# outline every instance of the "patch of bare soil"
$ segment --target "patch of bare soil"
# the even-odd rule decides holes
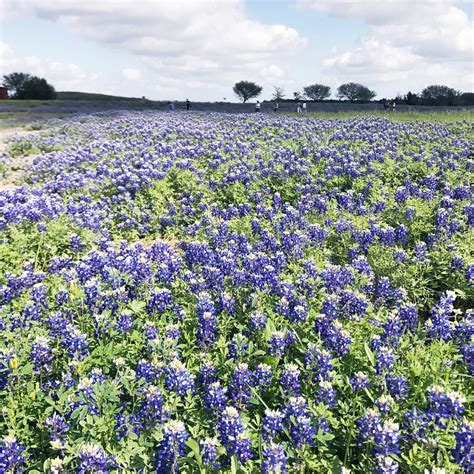
[[[19,188],[24,184],[23,180],[26,169],[31,165],[38,154],[29,154],[5,158],[6,171],[4,176],[0,176],[0,190],[13,190]],[[17,128],[0,129],[0,154],[7,152],[9,145],[8,141],[12,138],[25,138],[34,137],[45,131],[43,130],[29,130],[17,127]]]

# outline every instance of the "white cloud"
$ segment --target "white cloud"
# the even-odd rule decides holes
[[[141,78],[141,71],[137,69],[131,68],[123,68],[121,72],[124,79],[129,80],[137,80]]]
[[[84,71],[78,66],[72,63],[64,63],[34,56],[23,56],[9,45],[0,40],[0,60],[4,74],[8,74],[12,72],[27,72],[33,75],[44,77],[58,90],[66,91],[77,90],[94,92],[99,82],[100,75],[96,73],[92,73]]]
[[[73,0],[69,1],[45,0],[4,0],[6,10],[10,9],[20,16],[34,16],[63,23],[83,37],[106,45],[139,58],[149,70],[155,87],[159,76],[173,78],[186,89],[209,82],[214,86],[219,83],[223,93],[225,81],[245,79],[252,80],[270,80],[283,74],[283,69],[278,63],[283,64],[287,57],[295,54],[305,46],[306,40],[293,28],[277,24],[267,24],[251,19],[246,12],[244,0],[174,0],[170,1],[156,0],[141,0],[137,2],[130,0]],[[131,79],[130,72],[121,71],[123,76]],[[141,77],[146,81],[146,72],[142,71]],[[233,82],[227,84],[227,94]]]
[[[469,91],[474,89],[473,53],[474,25],[466,13],[456,6],[455,0],[386,0],[382,2],[371,0],[352,1],[298,0],[299,7],[313,9],[341,19],[355,19],[364,21],[368,27],[366,34],[360,38],[355,48],[344,51],[334,51],[323,61],[322,68],[326,78],[335,84],[352,80],[364,82],[381,95],[390,95],[395,91],[420,90],[429,84],[440,83],[459,89]]]

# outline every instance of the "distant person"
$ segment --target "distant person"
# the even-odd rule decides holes
[[[186,99],[186,110],[190,110],[191,106],[191,104],[189,100],[190,99]]]
[[[274,101],[273,108],[273,112],[277,112],[279,108],[279,105],[277,101]]]
[[[302,106],[301,102],[298,102],[296,107],[296,111],[297,113],[301,113],[302,111]]]
[[[260,112],[261,105],[259,101],[257,101],[255,107],[255,112]]]
[[[175,109],[175,104],[172,102],[168,102],[168,110],[170,111],[174,111]]]
[[[390,104],[390,108],[392,112],[395,111],[396,104],[395,100],[392,100]]]
[[[302,107],[302,112],[305,113],[307,109],[307,105],[306,102],[303,102]]]
[[[388,100],[387,99],[383,99],[383,104],[384,110],[388,111],[390,109],[390,105]]]

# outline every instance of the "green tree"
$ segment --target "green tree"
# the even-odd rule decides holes
[[[407,105],[417,105],[419,101],[419,97],[415,94],[410,91],[406,94],[405,99],[404,99]]]
[[[351,82],[349,83],[345,83],[338,87],[337,96],[341,99],[346,99],[352,102],[357,101],[364,102],[368,102],[376,96],[376,92],[371,90],[364,85],[357,83]]]
[[[319,84],[314,84],[303,88],[304,93],[309,99],[316,100],[323,100],[330,96],[331,91],[330,87],[325,85]]]
[[[426,105],[454,105],[459,94],[456,90],[447,86],[441,85],[431,85],[422,90],[421,97],[422,102]]]
[[[10,92],[12,99],[29,99],[48,100],[56,98],[56,92],[53,86],[47,82],[44,78],[40,78],[26,73],[18,73],[16,72],[3,76],[3,84]]]
[[[236,95],[245,103],[248,99],[259,96],[262,91],[262,87],[257,84],[253,82],[247,81],[240,81],[233,86],[233,90]]]

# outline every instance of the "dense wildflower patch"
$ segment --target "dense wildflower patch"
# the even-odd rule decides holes
[[[128,113],[71,119],[45,140],[56,149],[35,159],[22,188],[0,192],[0,433],[0,472],[267,472],[442,472],[474,472],[472,410],[474,264],[472,258],[474,211],[472,188],[473,143],[466,138],[472,130],[468,123],[393,122],[383,118],[323,119],[215,114]]]

